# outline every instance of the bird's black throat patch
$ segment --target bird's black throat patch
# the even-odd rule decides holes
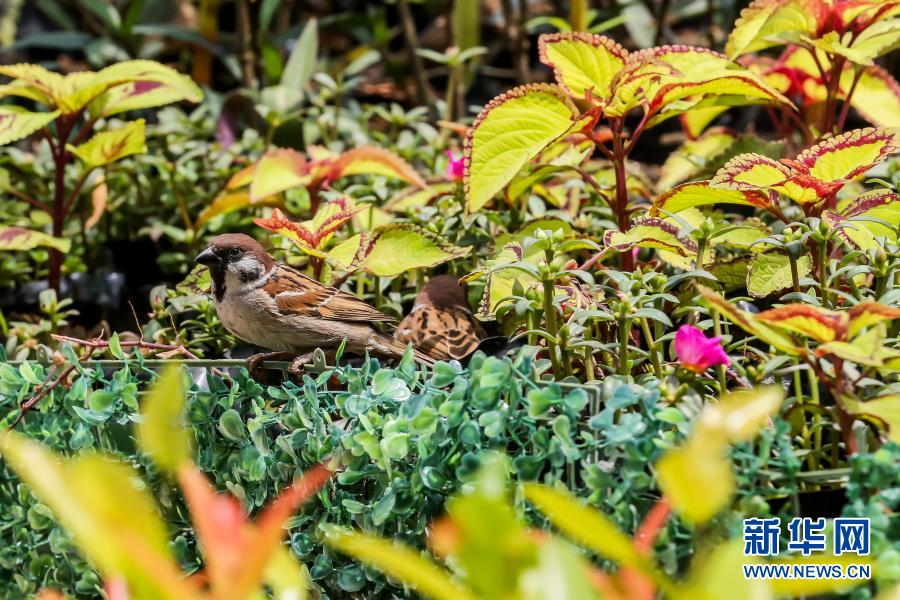
[[[225,270],[224,266],[211,266],[209,268],[212,284],[212,288],[216,301],[221,302],[224,297],[226,289],[225,282]]]

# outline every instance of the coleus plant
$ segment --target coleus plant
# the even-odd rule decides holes
[[[191,514],[205,562],[205,571],[188,577],[183,573],[172,553],[165,526],[157,507],[133,468],[97,452],[69,458],[58,456],[26,436],[9,430],[0,434],[0,455],[72,534],[76,543],[104,576],[109,597],[155,600],[241,600],[260,597],[264,585],[273,589],[275,598],[290,600],[307,598],[308,575],[282,543],[285,521],[328,480],[332,471],[318,464],[283,490],[253,523],[246,518],[245,510],[234,496],[216,493],[203,473],[191,460],[193,437],[184,424],[184,371],[178,366],[166,369],[143,401],[137,440],[142,450],[152,457],[157,467],[178,481]]]
[[[272,148],[256,161],[233,175],[227,184],[225,189],[200,216],[201,224],[214,216],[258,204],[273,203],[282,192],[296,188],[306,188],[310,197],[310,212],[315,215],[322,200],[319,193],[338,179],[355,175],[378,175],[405,182],[418,188],[426,188],[426,183],[411,165],[391,151],[375,147],[359,147],[338,154],[322,147],[312,146],[307,149],[308,157],[295,150],[287,148]]]
[[[367,205],[354,203],[349,197],[338,197],[319,206],[312,219],[299,223],[291,221],[277,208],[270,217],[254,219],[257,225],[288,239],[308,257],[315,277],[320,278],[327,260],[334,267],[345,272],[353,272],[361,269],[373,275],[384,277],[394,277],[412,269],[436,266],[451,259],[465,257],[472,249],[457,247],[433,233],[410,223],[389,223],[353,235],[329,248],[327,247],[336,234],[358,214],[371,208]]]
[[[790,101],[755,75],[715,51],[687,46],[666,46],[630,53],[607,37],[583,33],[541,35],[539,43],[541,61],[553,69],[556,83],[528,85],[516,88],[492,100],[477,118],[467,137],[465,190],[467,212],[472,213],[482,208],[517,175],[523,166],[548,147],[575,133],[583,133],[593,141],[598,151],[613,164],[617,192],[611,205],[620,229],[627,229],[631,213],[626,184],[626,161],[643,131],[665,120],[688,111],[719,105],[767,104],[793,110]],[[641,110],[642,118],[631,132],[625,130],[626,117],[634,110]],[[595,129],[602,118],[609,127]]]
[[[827,93],[818,129],[820,135],[830,134],[842,127],[849,106],[859,81],[875,59],[900,45],[900,3],[896,0],[754,0],[741,14],[728,38],[725,51],[730,58],[735,59],[746,54],[789,43],[803,48],[811,54],[819,79]],[[841,115],[836,118],[837,103],[841,97],[842,82],[848,65],[852,68],[849,84],[845,84],[844,105]]]
[[[847,132],[827,139],[803,151],[794,158],[776,161],[768,157],[752,153],[738,155],[727,162],[710,182],[711,187],[741,192],[746,191],[760,191],[768,196],[768,204],[776,204],[780,194],[799,204],[808,216],[819,216],[824,209],[834,210],[837,205],[837,193],[845,185],[900,150],[900,130],[892,129],[866,128]]]
[[[67,217],[71,214],[91,173],[127,156],[145,152],[144,121],[138,120],[94,134],[97,123],[126,112],[150,108],[184,100],[198,103],[202,98],[202,91],[191,79],[168,67],[152,61],[139,60],[119,63],[96,72],[83,71],[62,75],[36,65],[24,64],[0,66],[0,74],[12,79],[0,88],[0,97],[13,97],[33,102],[46,110],[31,111],[18,105],[8,104],[0,106],[0,145],[12,143],[39,132],[48,143],[55,168],[54,193],[52,201],[47,202],[34,198],[10,184],[3,185],[4,191],[50,215],[52,222],[52,238],[62,238]],[[50,244],[49,283],[58,292],[61,276],[62,248],[59,243]],[[75,157],[80,161],[81,167],[75,185],[66,191],[66,167]],[[30,242],[20,241],[20,246],[47,240],[38,236]]]
[[[766,56],[749,55],[741,57],[738,62],[757,74],[770,85],[794,102],[800,111],[800,121],[795,120],[792,115],[780,116],[773,111],[769,112],[780,138],[789,140],[798,123],[802,126],[807,142],[814,136],[810,127],[821,123],[830,92],[844,103],[836,120],[835,129],[842,132],[851,106],[867,121],[878,127],[900,127],[900,83],[885,69],[875,64],[856,67],[851,63],[845,63],[836,89],[828,88],[821,72],[829,73],[831,69],[830,59],[820,50],[810,50],[801,46],[789,45],[778,58]],[[713,107],[687,113],[681,116],[682,124],[690,139],[697,138],[712,121],[729,107]]]
[[[705,240],[737,247],[743,245],[751,254],[746,274],[747,288],[753,295],[764,296],[792,285],[799,292],[799,280],[812,270],[805,243],[811,238],[809,249],[818,249],[820,276],[835,232],[853,249],[870,250],[881,246],[876,237],[893,243],[897,238],[894,224],[900,221],[896,192],[886,189],[872,190],[849,202],[838,202],[838,192],[847,184],[900,150],[898,130],[867,128],[835,136],[804,150],[794,158],[777,161],[761,154],[743,153],[729,160],[711,180],[681,184],[658,196],[652,203],[649,216],[637,219],[626,232],[607,232],[604,239],[608,248],[622,252],[635,247],[657,248],[665,261],[682,268],[700,267],[709,261],[707,244],[702,260],[696,260],[699,251],[696,238],[698,209],[720,204],[746,205],[762,209],[791,227],[781,235],[766,237],[766,227],[748,222],[717,229]],[[821,218],[821,222],[792,224],[782,211],[781,196],[791,199],[810,217]],[[729,143],[725,133],[723,143]]]
[[[886,345],[887,333],[885,324],[900,317],[900,308],[865,299],[846,310],[832,310],[806,303],[790,303],[757,313],[741,309],[709,289],[699,286],[699,292],[710,307],[759,340],[804,363],[816,376],[811,380],[816,385],[823,384],[839,402],[834,408],[848,452],[856,450],[856,440],[852,432],[852,415],[860,411],[865,404],[859,396],[866,390],[855,385],[869,372],[880,372],[888,376],[900,372],[900,351]],[[891,430],[892,438],[897,436],[898,430]],[[893,419],[894,426],[900,423]]]

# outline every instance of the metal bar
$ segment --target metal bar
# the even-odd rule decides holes
[[[196,368],[214,368],[247,367],[247,359],[146,359],[142,361],[134,360],[129,361],[106,359],[96,359],[79,362],[84,367],[107,368],[123,368],[127,366],[154,368],[160,368],[172,364],[180,364]],[[259,366],[264,369],[279,370],[286,370],[291,364],[286,361],[262,361]],[[32,360],[4,361],[11,366],[17,367],[26,362],[39,362]]]

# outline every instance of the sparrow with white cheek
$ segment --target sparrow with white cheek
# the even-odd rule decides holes
[[[405,344],[412,343],[415,349],[436,360],[463,359],[475,351],[485,334],[480,324],[476,321],[469,308],[464,289],[455,277],[448,275],[441,275],[431,279],[417,295],[411,312],[401,322],[394,334],[395,339]]]
[[[219,317],[225,327],[239,338],[256,345],[274,350],[281,356],[297,356],[290,370],[295,372],[308,362],[313,349],[334,350],[346,339],[348,351],[361,355],[366,353],[383,358],[401,358],[407,346],[375,328],[372,323],[393,321],[392,317],[384,314],[352,295],[325,285],[291,268],[276,262],[255,239],[243,234],[223,234],[212,239],[195,260],[209,268],[215,305]],[[247,364],[254,369],[262,359],[274,357],[270,355],[255,355]],[[415,356],[418,361],[430,364],[435,361],[418,351]]]

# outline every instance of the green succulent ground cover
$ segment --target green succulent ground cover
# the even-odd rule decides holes
[[[262,386],[240,371],[228,384],[220,377],[200,371],[188,393],[187,420],[196,445],[196,462],[218,486],[239,497],[252,512],[260,508],[293,478],[315,464],[339,454],[346,466],[317,498],[288,522],[290,550],[304,563],[324,598],[409,596],[397,583],[323,545],[318,524],[330,523],[364,530],[424,548],[428,524],[441,515],[447,498],[475,476],[486,450],[501,449],[511,457],[511,476],[518,481],[558,481],[613,518],[622,531],[633,532],[658,495],[650,467],[666,450],[683,440],[692,416],[691,406],[664,406],[657,390],[610,378],[594,390],[534,382],[529,375],[534,364],[527,351],[514,360],[477,355],[467,368],[442,362],[426,374],[407,360],[395,368],[382,367],[374,358],[360,367],[338,367],[304,379],[301,385]],[[72,389],[57,388],[40,409],[30,412],[19,426],[24,433],[65,454],[98,448],[137,468],[159,502],[171,530],[172,548],[187,573],[202,567],[182,496],[137,448],[132,433],[142,389],[154,374],[135,359],[128,368],[108,372],[83,366]],[[49,511],[5,466],[0,481],[0,503],[7,508],[0,517],[0,595],[18,599],[50,585],[78,597],[95,597],[103,583]],[[733,507],[705,527],[691,530],[673,519],[661,532],[656,555],[664,569],[678,573],[696,545],[739,534],[743,514],[793,513],[799,501],[801,460],[790,445],[790,425],[779,418],[754,444],[737,444],[731,458],[741,483]],[[873,555],[877,556],[881,583],[900,579],[900,550],[896,520],[887,516],[900,506],[900,448],[890,445],[852,459],[844,514],[873,517]],[[8,422],[41,379],[43,367],[28,362],[17,368],[0,364],[0,409]],[[536,525],[544,522],[519,499],[518,506]],[[578,417],[587,406],[602,407],[584,424]],[[766,474],[779,472],[776,482]]]

